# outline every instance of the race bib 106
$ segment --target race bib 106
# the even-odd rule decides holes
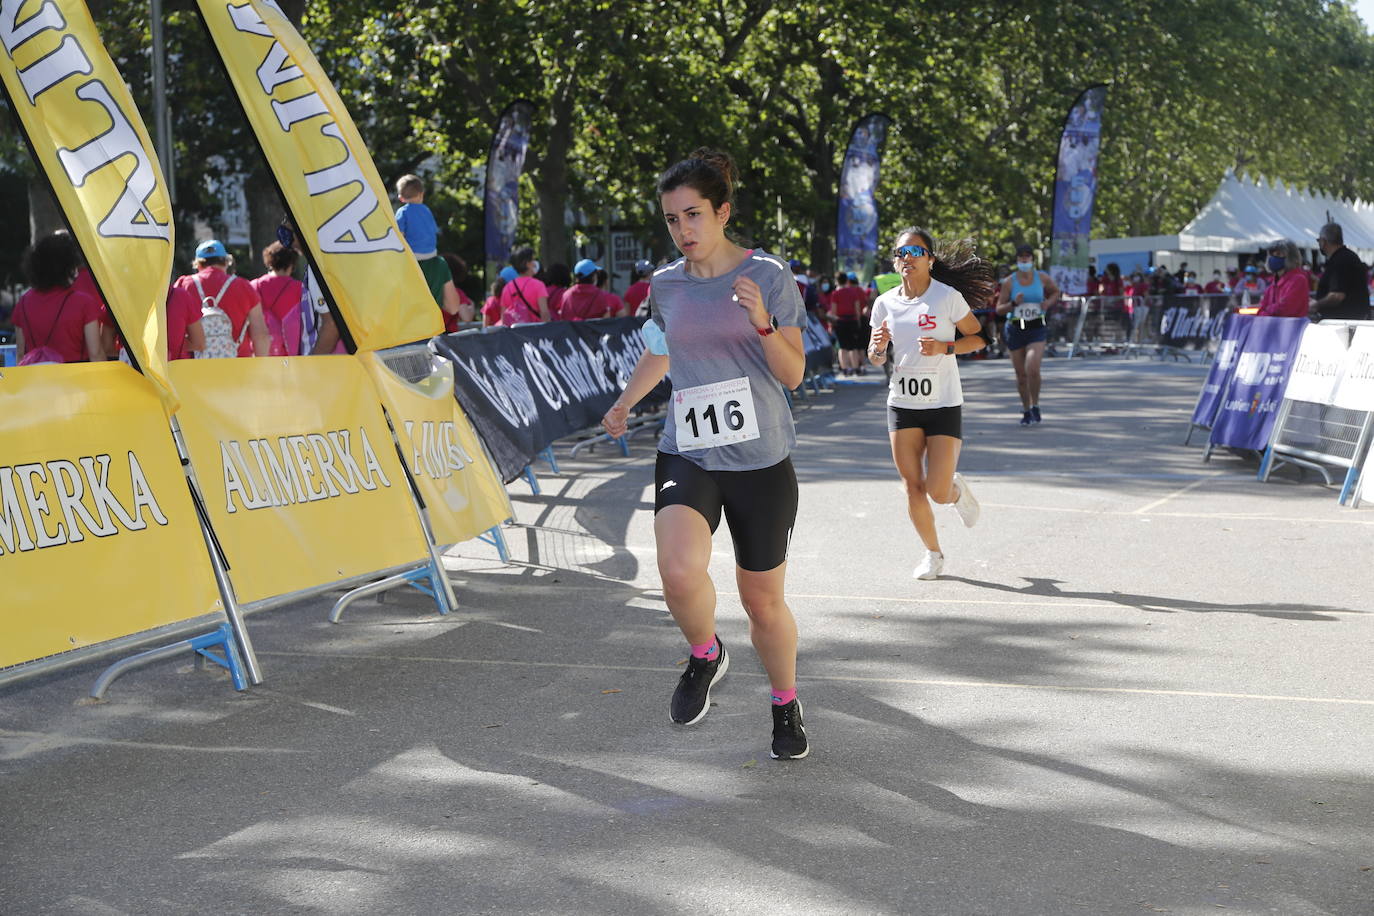
[[[760,437],[756,412],[752,397],[750,380],[745,376],[736,379],[679,390],[672,396],[676,446],[681,451],[696,450],[749,441]]]
[[[1044,313],[1040,304],[1024,304],[1016,307],[1013,313],[1013,318],[1023,322],[1036,320],[1044,317]]]
[[[914,367],[895,367],[891,377],[889,403],[900,407],[921,409],[935,406],[940,401],[940,392],[938,366]]]

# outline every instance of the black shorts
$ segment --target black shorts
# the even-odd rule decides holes
[[[1007,349],[1013,351],[1022,349],[1033,343],[1047,341],[1047,328],[1043,319],[1037,319],[1025,323],[1025,327],[1021,328],[1021,321],[1011,317],[1006,323],[1004,331]]]
[[[655,470],[655,514],[668,505],[685,505],[697,510],[706,520],[713,534],[717,530],[723,510],[731,533],[737,564],[747,571],[769,571],[785,563],[798,505],[798,483],[789,457],[769,468],[747,471],[708,471],[682,456],[658,452]]]
[[[837,319],[834,323],[834,330],[839,348],[843,350],[860,350],[865,348],[865,342],[862,335],[859,321],[855,319]]]
[[[962,439],[962,406],[956,406],[928,409],[917,409],[897,407],[888,405],[888,428],[890,432],[911,428],[923,429],[927,437],[941,435]]]

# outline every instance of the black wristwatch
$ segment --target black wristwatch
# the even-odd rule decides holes
[[[948,342],[946,350],[946,355],[955,355],[955,344],[952,342]]]

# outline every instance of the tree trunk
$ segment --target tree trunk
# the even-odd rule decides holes
[[[838,179],[832,155],[822,155],[817,157],[814,187],[815,201],[811,234],[811,266],[821,273],[830,273],[836,268],[837,198],[837,185]]]
[[[556,96],[550,115],[547,145],[543,155],[539,157],[535,183],[538,193],[540,224],[540,261],[546,265],[554,263],[568,263],[572,254],[566,221],[568,190],[568,168],[567,157],[573,141],[573,109],[571,101],[571,91],[566,91]]]
[[[58,203],[50,192],[46,182],[38,175],[29,180],[27,189],[28,193],[30,236],[31,243],[60,229],[66,228]]]

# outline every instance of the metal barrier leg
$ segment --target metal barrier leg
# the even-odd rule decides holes
[[[538,482],[530,465],[526,465],[522,472],[522,474],[531,488],[533,495],[541,495],[541,491]]]
[[[1359,474],[1357,467],[1352,465],[1348,470],[1344,480],[1342,488],[1340,492],[1338,504],[1344,506],[1351,495]]]
[[[417,573],[423,578],[429,577],[430,571],[429,566],[427,565],[418,569],[396,574],[359,587],[348,592],[336,601],[328,616],[329,623],[338,623],[344,611],[358,599],[383,592],[403,585],[412,584]]]
[[[485,532],[479,535],[477,539],[496,547],[499,558],[503,564],[509,564],[509,550],[503,533],[499,525],[490,528]]]
[[[539,453],[539,457],[548,463],[552,472],[556,475],[561,473],[559,469],[552,445],[548,445],[544,450]]]
[[[1259,482],[1266,482],[1272,469],[1274,452],[1274,447],[1272,443],[1265,449],[1257,474],[1257,478]]]
[[[234,632],[227,621],[209,633],[138,653],[120,660],[103,671],[92,687],[90,696],[95,699],[103,699],[111,684],[119,677],[136,668],[189,651],[194,652],[229,670],[235,690],[242,691],[247,688],[247,679],[234,642]],[[223,658],[209,651],[218,646],[223,653]]]

